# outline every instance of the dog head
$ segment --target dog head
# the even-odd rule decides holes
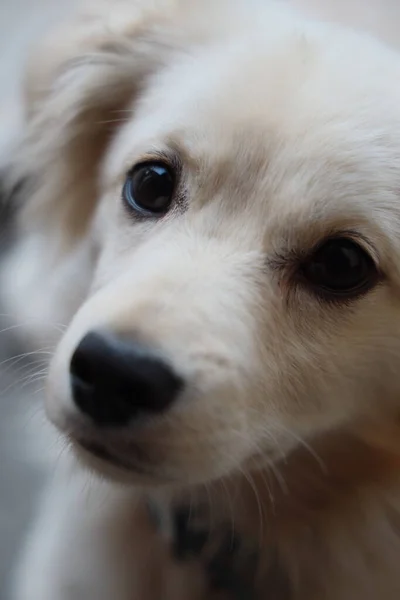
[[[69,436],[82,459],[103,472],[126,474],[141,482],[182,484],[204,482],[281,457],[301,443],[330,430],[393,414],[398,410],[400,335],[400,202],[400,59],[367,37],[320,24],[307,23],[274,4],[239,2],[228,10],[226,1],[193,3],[163,2],[144,11],[122,2],[110,23],[105,15],[84,20],[68,44],[58,39],[62,57],[47,55],[48,64],[30,91],[33,101],[23,157],[36,177],[36,191],[27,208],[28,222],[57,243],[52,261],[75,257],[71,273],[81,279],[84,260],[90,253],[92,266],[84,271],[90,288],[59,345],[50,369],[47,403],[48,416]]]

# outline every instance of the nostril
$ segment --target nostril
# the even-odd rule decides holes
[[[93,375],[90,363],[86,354],[80,351],[78,346],[78,348],[73,355],[71,360],[70,373],[72,377],[89,386],[93,385]]]

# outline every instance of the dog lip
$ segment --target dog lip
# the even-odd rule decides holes
[[[77,445],[97,458],[112,464],[120,468],[127,470],[134,470],[133,466],[128,464],[112,453],[103,445],[96,442],[79,439],[80,440],[74,440]]]
[[[121,469],[135,473],[145,475],[149,475],[148,470],[138,462],[132,463],[125,460],[111,451],[103,444],[96,441],[80,439],[75,438],[73,442],[85,451],[93,455],[94,457],[99,459]]]

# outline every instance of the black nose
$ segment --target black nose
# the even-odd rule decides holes
[[[182,381],[165,362],[161,360],[144,347],[131,341],[109,334],[90,332],[81,341],[73,354],[70,365],[70,373],[73,398],[77,406],[98,425],[107,426],[125,426],[139,415],[159,413],[167,409],[175,399],[183,385]]]

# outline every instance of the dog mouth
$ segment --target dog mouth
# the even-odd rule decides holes
[[[127,468],[124,461],[121,461],[121,459],[113,454],[104,446],[96,442],[92,442],[83,440],[75,440],[75,443],[81,448],[95,457],[106,462],[112,463],[117,466]]]
[[[102,476],[110,477],[113,480],[136,483],[142,485],[151,487],[169,485],[180,482],[180,479],[171,473],[166,474],[162,466],[163,461],[153,460],[137,445],[130,443],[128,447],[115,449],[108,444],[91,439],[87,439],[74,437],[70,438],[83,463],[98,472]],[[91,461],[95,459],[95,464]]]
[[[79,448],[84,450],[85,452],[102,461],[125,471],[133,472],[139,474],[149,474],[147,469],[141,464],[143,460],[139,460],[139,449],[135,447],[135,449],[131,448],[131,453],[135,455],[136,460],[134,461],[127,460],[111,450],[103,444],[92,440],[74,439],[74,444]]]

